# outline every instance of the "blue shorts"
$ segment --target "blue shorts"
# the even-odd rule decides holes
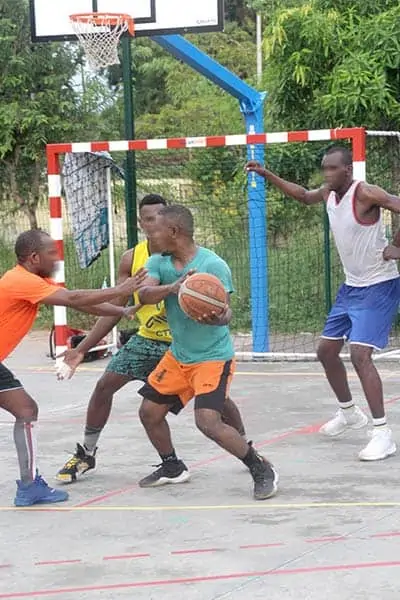
[[[398,311],[400,296],[400,277],[369,286],[363,287],[354,287],[343,284],[340,288],[335,302],[329,314],[322,334],[323,338],[338,340],[346,339],[351,343],[369,346],[381,351],[388,344],[390,331],[395,317]]]

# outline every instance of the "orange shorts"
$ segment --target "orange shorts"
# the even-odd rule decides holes
[[[235,368],[235,360],[221,361],[214,361],[191,364],[183,364],[176,360],[169,349],[150,375],[146,384],[139,390],[139,394],[145,398],[160,404],[174,405],[172,412],[177,413],[195,396],[195,409],[206,408],[222,412]]]

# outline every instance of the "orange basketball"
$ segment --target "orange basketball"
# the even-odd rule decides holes
[[[195,273],[187,278],[182,284],[179,291],[178,299],[181,309],[191,318],[195,320],[204,315],[210,315],[214,312],[218,315],[222,314],[226,306],[227,293],[222,283],[216,276],[205,273]]]

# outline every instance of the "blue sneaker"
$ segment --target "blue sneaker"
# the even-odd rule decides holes
[[[67,492],[49,487],[46,481],[37,473],[33,483],[26,484],[18,480],[17,483],[17,492],[14,501],[15,506],[22,507],[31,506],[35,504],[56,503],[66,501],[69,496]]]

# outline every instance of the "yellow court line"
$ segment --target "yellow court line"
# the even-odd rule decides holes
[[[193,511],[232,510],[255,509],[259,510],[282,509],[291,510],[321,508],[393,508],[400,507],[400,502],[392,501],[371,501],[369,502],[321,502],[299,503],[271,503],[267,502],[263,503],[239,504],[217,505],[198,505],[176,506],[74,506],[70,507],[66,506],[53,507],[41,506],[35,506],[24,508],[17,508],[10,506],[0,506],[0,511],[9,511],[22,510],[54,512],[88,512],[92,511],[97,512],[127,511],[132,512],[161,512],[165,511],[174,512]]]

